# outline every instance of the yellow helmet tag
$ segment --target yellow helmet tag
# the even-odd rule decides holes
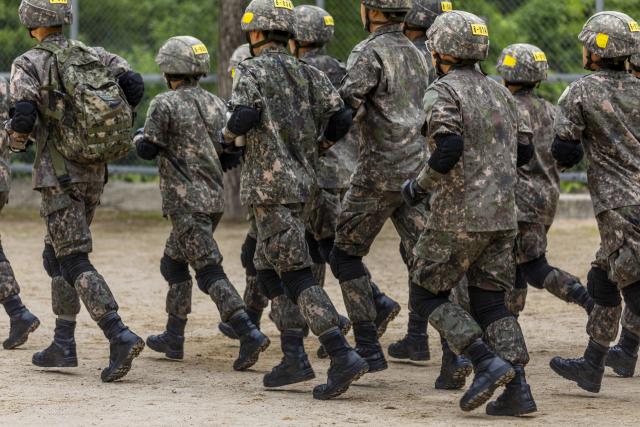
[[[245,13],[245,14],[243,17],[243,18],[242,22],[247,24],[252,22],[254,15],[253,13]]]
[[[293,10],[293,6],[291,1],[287,0],[274,0],[274,6],[277,8],[283,8],[291,10]]]
[[[235,68],[233,68],[231,72],[231,77],[234,78],[235,76]]]
[[[533,54],[535,62],[546,62],[547,60],[546,56],[544,52],[534,52]]]
[[[503,65],[512,67],[516,65],[516,59],[509,55],[505,55],[505,58],[503,62]]]
[[[471,24],[472,30],[473,35],[489,36],[488,31],[486,25],[479,25]]]
[[[203,44],[201,45],[192,46],[195,56],[196,55],[208,54],[208,52],[206,46]]]
[[[450,2],[443,2],[445,1],[441,2],[441,7],[443,12],[450,11],[452,11],[452,3]]]
[[[68,4],[68,0],[50,0],[50,4]]]
[[[327,26],[334,26],[334,21],[333,17],[329,16],[325,16],[324,19],[326,27]]]
[[[603,49],[607,47],[609,36],[605,34],[600,33],[596,36],[596,40],[598,47],[603,48]]]
[[[640,32],[640,27],[637,22],[630,22],[628,23],[631,32]]]

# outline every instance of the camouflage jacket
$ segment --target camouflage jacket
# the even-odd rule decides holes
[[[226,123],[226,105],[224,101],[201,88],[198,82],[184,81],[173,90],[156,96],[150,105],[143,136],[147,140],[160,147],[158,166],[161,192],[163,200],[163,215],[177,215],[197,212],[208,213],[224,212],[225,202],[222,168],[218,156],[223,151],[217,133]]]
[[[432,58],[431,53],[428,49],[426,44],[428,40],[426,34],[416,37],[412,42],[424,56],[428,67],[429,79],[429,85],[433,83],[437,79],[437,75],[434,67]]]
[[[40,91],[38,88],[51,85],[49,71],[46,64],[52,53],[42,50],[32,49],[16,59],[13,64],[11,83],[11,97],[14,105],[21,101],[33,101],[37,103],[39,115],[42,116],[50,106],[51,91]],[[44,147],[39,167],[33,170],[33,188],[38,188],[58,186],[58,182],[47,143]],[[103,182],[105,177],[105,165],[88,166],[76,164],[64,159],[66,168],[73,183],[82,182]],[[105,64],[113,74],[117,77],[131,70],[127,62],[115,54],[110,53],[99,47],[93,47],[88,49]],[[54,33],[45,37],[42,41],[52,43],[64,48],[68,47],[68,43],[63,33]],[[44,137],[45,133],[41,126],[37,126],[36,133],[36,144],[43,144],[47,142]]]
[[[508,89],[472,68],[451,68],[448,73],[432,84],[424,97],[424,107],[427,117],[426,131],[431,152],[436,149],[435,136],[439,134],[456,134],[461,136],[464,142],[464,153],[453,169],[443,176],[427,165],[418,178],[418,184],[428,191],[435,190],[431,200],[432,214],[428,223],[428,229],[457,232],[481,232],[517,229],[515,198],[517,144],[529,145],[533,133],[522,121],[514,99]]]
[[[349,133],[341,140],[328,150],[325,156],[320,157],[317,166],[317,186],[320,188],[349,188],[349,182],[354,170],[358,157],[359,148],[357,123],[355,121]],[[299,59],[303,62],[316,68],[324,72],[327,76],[335,88],[339,88],[342,79],[346,73],[346,65],[343,63],[327,55],[322,48],[316,48],[303,53]]]
[[[634,76],[622,71],[602,70],[586,76],[570,85],[559,100],[555,122],[555,132],[562,140],[581,140],[588,162],[588,183],[595,214],[621,207],[640,205],[640,84]]]
[[[534,156],[530,163],[517,169],[518,177],[516,188],[516,203],[518,211],[518,221],[552,225],[557,209],[559,199],[560,181],[556,163],[551,154],[551,146],[555,137],[553,127],[556,110],[551,103],[537,96],[531,88],[517,91],[514,95],[519,112],[524,122],[533,132],[533,142],[536,148]]]
[[[265,205],[299,203],[304,203],[310,200],[316,189],[316,165],[320,151],[328,148],[326,139],[320,136],[323,121],[328,119],[345,105],[338,93],[324,73],[289,56],[283,46],[271,46],[263,49],[257,57],[244,60],[236,67],[231,104],[235,106],[243,105],[260,110],[260,123],[246,135],[246,149],[241,181],[241,199],[243,204],[261,204]]]
[[[360,140],[360,153],[351,184],[386,191],[400,191],[402,185],[407,179],[415,178],[423,166],[427,156],[426,143],[419,133],[425,117],[422,111],[422,98],[428,86],[428,68],[424,56],[403,34],[400,23],[380,27],[353,49],[347,64],[347,74],[343,80],[340,93],[346,104],[357,110],[364,105],[367,115],[358,121]]]
[[[10,150],[8,144],[6,133],[3,126],[0,136],[0,192],[5,192],[10,190],[11,182],[10,157]],[[11,105],[9,86],[8,82],[2,77],[0,77],[0,123],[1,123],[10,118],[9,112]]]

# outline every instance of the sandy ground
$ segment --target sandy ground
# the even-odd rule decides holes
[[[21,286],[23,300],[43,323],[21,349],[0,352],[0,426],[134,426],[230,425],[255,426],[323,426],[364,424],[389,426],[438,425],[592,425],[605,426],[638,425],[640,390],[640,378],[620,379],[608,368],[600,394],[590,394],[553,373],[547,365],[553,356],[580,357],[587,343],[585,314],[580,308],[563,303],[544,291],[530,290],[527,306],[520,319],[532,359],[526,371],[540,412],[520,419],[498,419],[486,416],[483,407],[470,414],[459,411],[458,402],[464,391],[436,391],[433,384],[439,372],[441,353],[438,338],[432,340],[432,361],[415,363],[390,360],[389,370],[365,376],[338,399],[322,402],[312,399],[312,387],[323,382],[330,362],[316,358],[317,338],[309,337],[305,343],[318,378],[310,382],[271,391],[262,387],[262,376],[280,361],[279,337],[275,326],[264,316],[263,329],[273,343],[251,371],[239,373],[231,369],[238,350],[238,343],[223,337],[218,330],[219,315],[211,300],[195,288],[193,310],[188,324],[184,361],[171,361],[146,348],[130,372],[121,382],[105,384],[100,381],[100,372],[107,363],[108,343],[84,310],[79,315],[76,337],[80,367],[65,369],[43,369],[31,365],[31,354],[47,347],[53,336],[54,318],[50,308],[49,280],[40,264],[44,225],[34,212],[6,210],[0,221],[3,245]],[[93,225],[94,241],[93,263],[104,276],[121,306],[120,315],[132,330],[143,337],[162,332],[167,318],[164,309],[166,287],[158,268],[170,223],[153,216],[132,217],[101,211]],[[404,336],[407,318],[407,274],[397,250],[399,240],[391,224],[387,224],[366,261],[380,287],[404,307],[381,341],[384,348]],[[561,220],[550,233],[549,261],[585,279],[599,242],[595,220]],[[225,270],[241,292],[244,285],[244,274],[239,261],[240,247],[246,233],[246,224],[223,223],[215,235],[225,259]],[[345,313],[337,281],[330,277],[326,288],[341,312]],[[9,326],[8,317],[0,314],[0,335],[5,337]]]

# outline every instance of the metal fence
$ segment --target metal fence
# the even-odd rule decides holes
[[[217,68],[218,21],[225,18],[218,16],[218,2],[222,0],[69,0],[74,5],[75,25],[64,30],[68,37],[79,39],[87,45],[103,47],[127,59],[135,70],[143,74],[147,83],[145,98],[139,108],[138,127],[143,126],[146,111],[152,98],[166,89],[154,59],[162,43],[172,36],[189,34],[200,39],[207,45],[212,58],[212,71]],[[569,82],[583,75],[581,47],[577,37],[586,19],[598,10],[617,10],[628,14],[636,19],[640,19],[640,0],[579,0],[563,1],[541,0],[451,0],[454,9],[465,10],[480,16],[487,22],[491,43],[489,58],[482,66],[487,73],[495,74],[495,63],[503,47],[510,44],[524,42],[536,45],[545,51],[550,67],[550,79],[540,89],[542,95],[554,103]],[[345,62],[355,45],[367,37],[361,21],[359,0],[293,0],[293,5],[316,4],[324,8],[335,18],[335,40],[327,46],[327,53]],[[0,73],[8,78],[13,59],[35,45],[19,22],[18,15],[19,0],[3,0],[0,11]],[[14,164],[26,166],[33,161],[34,153],[30,152],[13,157]],[[132,166],[151,166],[132,154],[117,163]],[[216,75],[211,75],[206,81],[205,88],[216,93]]]

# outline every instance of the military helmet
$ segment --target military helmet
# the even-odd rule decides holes
[[[242,20],[241,27],[244,32],[259,31],[284,31],[289,33],[291,37],[295,36],[295,15],[291,0],[252,0],[246,9]]]
[[[318,6],[299,6],[294,9],[296,22],[296,34],[295,41],[302,42],[324,44],[332,41],[334,33],[334,20],[326,11]]]
[[[450,1],[430,0],[413,0],[413,4],[404,21],[409,30],[428,30],[439,15],[452,10],[452,4]]]
[[[363,4],[366,8],[386,12],[408,12],[411,8],[412,0],[360,0],[361,4]]]
[[[637,70],[635,71],[640,71],[640,54],[636,54],[631,57],[629,61],[632,69]]]
[[[230,64],[228,68],[228,72],[232,74],[231,75],[233,78],[235,69],[239,63],[248,58],[252,57],[250,47],[248,43],[240,46],[236,49],[232,55],[230,60]]]
[[[503,50],[496,64],[496,69],[502,78],[509,83],[536,83],[547,79],[548,64],[545,54],[538,47],[528,44],[515,44],[507,47]]]
[[[19,9],[19,15],[21,24],[30,29],[34,29],[42,27],[56,27],[73,24],[73,13],[71,0],[22,0]]]
[[[427,33],[428,41],[427,48],[440,54],[451,56],[458,59],[464,59],[484,61],[487,58],[490,45],[488,31],[484,21],[475,15],[467,12],[459,11],[452,11],[440,15],[435,21]]]
[[[184,75],[195,76],[206,75],[210,73],[210,58],[206,46],[199,40],[193,37],[187,36],[179,36],[167,40],[161,48],[156,58],[156,62],[163,73],[174,75]]]
[[[611,11],[597,13],[586,22],[578,38],[585,48],[590,52],[602,58],[615,58],[628,57],[640,53],[640,28],[635,20],[623,13]]]

